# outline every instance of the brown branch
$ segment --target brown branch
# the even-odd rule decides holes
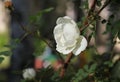
[[[64,63],[60,73],[60,77],[63,77],[65,73],[65,69],[66,70],[71,59],[72,59],[73,53],[71,51],[70,55],[69,53]]]
[[[93,22],[95,19],[101,12],[104,8],[110,4],[112,0],[109,0],[106,2],[105,3],[99,11],[94,15],[92,16],[94,17],[89,23],[88,21],[90,18],[91,14],[88,14],[88,17],[87,15],[86,19],[83,23],[83,28],[80,29],[80,31],[84,31],[92,22],[93,24]],[[91,6],[92,10],[94,9],[95,5],[93,3],[93,6]],[[91,12],[91,8],[89,12],[90,13]],[[95,3],[97,2],[93,2]]]
[[[96,15],[99,15],[104,8],[110,4],[112,0],[108,0],[106,3],[105,1],[106,5],[105,3],[99,11],[98,11]]]
[[[93,2],[88,13],[88,18],[90,16],[92,12],[94,12],[96,4],[97,1],[95,0],[93,0]]]
[[[81,28],[80,31],[83,31],[86,27],[86,26],[90,25],[88,23],[90,22],[88,21],[90,18],[95,9],[96,3],[98,1],[94,0],[93,1],[93,2],[91,6],[87,16],[85,20],[82,25],[83,26],[79,28]]]

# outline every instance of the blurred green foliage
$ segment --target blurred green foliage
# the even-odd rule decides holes
[[[6,60],[7,59],[9,59],[5,56],[10,56],[11,53],[9,48],[4,46],[9,44],[9,37],[8,32],[4,32],[6,33],[1,33],[0,36],[0,63],[2,63],[5,58],[5,61],[7,61],[3,63],[5,64],[0,64],[0,68],[2,68],[2,65],[4,68],[5,65],[9,65],[7,63],[9,62],[6,62],[10,60]]]
[[[7,33],[3,34],[0,34],[0,51],[2,51],[6,49],[8,48],[3,47],[9,43],[9,37]]]
[[[43,40],[36,38],[34,38],[34,48],[35,46],[34,56],[38,56],[42,55],[43,52],[46,46],[46,44]]]

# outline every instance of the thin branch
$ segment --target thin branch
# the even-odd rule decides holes
[[[83,31],[86,27],[86,26],[90,25],[88,23],[88,21],[92,14],[90,13],[93,13],[95,9],[96,3],[98,1],[94,0],[91,6],[87,16],[84,22],[83,23],[82,27],[81,27],[80,31]]]
[[[101,13],[104,8],[110,4],[112,0],[109,0],[105,3],[107,4],[104,4],[100,10],[92,17],[94,17],[89,23],[88,21],[90,17],[89,14],[86,19],[83,23],[83,28],[80,29],[80,31],[84,31],[92,22],[93,24],[93,22],[97,16]],[[92,5],[91,7],[93,8]],[[94,5],[94,7],[95,7],[95,6]],[[91,10],[90,9],[90,11],[91,11]]]
[[[14,16],[17,22],[20,26],[22,29],[23,30],[26,32],[28,32],[28,31],[24,26],[19,20],[19,18],[17,14],[16,13],[15,7],[14,6],[11,1],[5,1],[4,3],[6,8],[8,8],[9,9],[11,13],[13,13]]]
[[[73,54],[71,51],[70,55],[69,53],[64,63],[60,73],[60,77],[63,77],[65,73],[66,68],[67,70],[68,65],[72,58]]]
[[[99,15],[104,8],[110,4],[112,0],[108,0],[108,2],[104,2],[107,4],[104,4],[100,10],[98,11],[96,15]]]
[[[97,0],[93,0],[93,2],[88,13],[88,18],[91,14],[91,12],[94,12]]]

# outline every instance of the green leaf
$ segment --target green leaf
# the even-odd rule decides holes
[[[77,81],[82,80],[82,76],[84,72],[83,69],[78,69],[80,70],[76,73],[75,77],[72,78],[73,82],[79,82]]]
[[[111,23],[107,23],[106,31],[109,32],[110,32],[110,31],[112,27]]]
[[[82,27],[82,22],[80,21],[81,22],[77,22],[77,25],[79,28]]]
[[[85,71],[88,71],[89,69],[88,65],[85,65],[84,68]]]
[[[89,24],[89,28],[91,31],[95,31],[95,27],[92,25],[91,27]]]
[[[120,20],[119,20],[115,22],[114,25],[115,28],[120,30]]]
[[[21,82],[28,82],[26,80],[22,79]]]
[[[49,12],[53,10],[55,8],[51,7],[50,8],[44,9],[40,11],[36,14],[31,16],[30,16],[29,20],[30,18],[30,23],[33,23],[38,25],[41,24],[42,17],[44,14]]]
[[[90,73],[84,72],[82,76],[83,78],[83,79],[87,77],[89,74]]]
[[[97,6],[101,7],[100,6],[102,5],[101,0],[97,0]]]
[[[1,53],[0,51],[0,55],[9,56],[11,55],[11,51],[2,51]]]
[[[89,43],[93,35],[93,31],[88,37],[88,43]]]
[[[89,70],[89,74],[90,73],[94,72],[97,66],[96,62],[95,64],[92,64]]]
[[[108,65],[108,67],[112,67],[113,66],[113,62],[111,61],[107,61],[103,63],[106,65]]]
[[[84,72],[84,70],[82,69],[80,69],[77,75],[85,73]]]
[[[78,82],[86,78],[89,74],[89,73],[85,71],[90,69],[88,69],[88,65],[86,65],[85,64],[84,69],[78,69],[80,70],[76,73],[75,77],[72,78],[73,82]]]
[[[0,57],[0,62],[1,64],[4,59],[4,57]]]
[[[105,19],[100,22],[103,24],[105,24],[107,21]]]
[[[117,33],[118,37],[120,36],[119,32],[120,30],[120,20],[117,21],[112,24],[112,26],[111,33],[113,37],[116,36]]]
[[[109,32],[105,31],[102,33],[104,35],[108,33]]]
[[[120,39],[120,31],[118,34],[118,38]]]
[[[55,8],[51,7],[49,8],[48,8],[42,11],[42,12],[46,13],[51,11]]]
[[[111,76],[114,78],[113,81],[110,82],[119,82],[120,80],[120,61],[119,61],[112,67]],[[116,79],[115,80],[115,78],[116,78]],[[118,79],[117,80],[117,78],[118,78]]]
[[[4,47],[11,49],[15,49],[17,47],[14,45],[4,45]]]
[[[111,15],[110,16],[108,21],[111,23],[113,22],[115,16],[113,14]]]

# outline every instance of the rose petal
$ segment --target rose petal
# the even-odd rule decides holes
[[[61,44],[62,46],[66,46],[70,47],[76,44],[76,39],[79,37],[79,33],[76,28],[78,28],[73,25],[69,23],[64,25],[61,24],[57,25],[54,30],[54,36],[57,44]]]
[[[56,22],[57,25],[60,24],[72,23],[71,20],[72,19],[67,19],[63,17],[59,17]]]
[[[67,48],[66,46],[63,47],[62,45],[62,47],[58,45],[57,46],[56,50],[61,53],[66,55],[67,54],[68,54],[73,51],[73,50],[75,47],[75,46]]]
[[[57,35],[58,37],[60,33],[61,34],[63,31],[63,29],[62,24],[58,24],[60,25],[56,25],[53,32],[56,39]]]
[[[59,17],[56,22],[57,26],[59,24],[63,24],[70,23],[76,26],[77,26],[77,25],[73,19],[67,16],[63,16],[65,17]]]
[[[66,42],[66,44],[65,45],[69,47],[70,47],[76,44],[76,41],[79,36],[79,32],[78,34],[76,28],[75,30],[76,26],[75,28],[72,24],[68,23],[69,24],[65,24],[63,30],[63,35]]]
[[[76,28],[78,28],[73,25],[69,23],[67,24],[65,24],[63,30],[64,35],[67,40],[75,39],[79,37],[79,32],[77,32]]]
[[[60,24],[55,27],[53,32],[54,36],[55,39],[58,44],[58,42],[59,40],[63,34],[63,29],[62,24]]]
[[[70,22],[72,19],[70,17],[66,16],[62,17],[59,17],[56,22],[56,24],[60,24],[63,23],[61,24],[66,23],[70,23]]]
[[[77,42],[76,47],[73,51],[73,54],[78,55],[83,51],[86,49],[87,45],[87,41],[85,37],[84,36],[80,36],[78,40],[78,44]]]
[[[64,16],[63,18],[72,20],[72,18],[68,16]]]
[[[74,25],[77,26],[76,22],[70,17],[69,16],[65,16],[63,17],[65,21],[65,19],[71,22],[68,22]]]

